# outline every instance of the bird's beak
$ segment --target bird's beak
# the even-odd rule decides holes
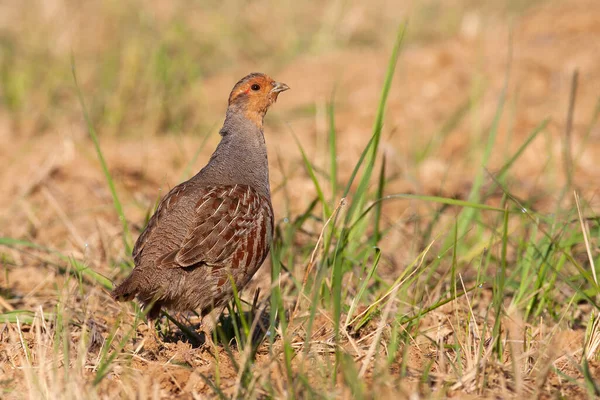
[[[278,82],[273,82],[273,89],[270,91],[273,93],[279,93],[287,90],[290,89],[289,86],[284,83]]]

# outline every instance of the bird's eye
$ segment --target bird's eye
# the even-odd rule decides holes
[[[251,87],[251,88],[253,91],[257,91],[260,90],[260,86],[257,84],[253,84]]]

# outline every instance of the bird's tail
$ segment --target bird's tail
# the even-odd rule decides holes
[[[133,300],[138,293],[137,281],[134,277],[133,271],[128,277],[111,292],[111,296],[117,301],[121,301],[121,302]]]

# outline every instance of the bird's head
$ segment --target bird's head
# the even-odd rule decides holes
[[[241,79],[234,87],[229,97],[229,108],[233,109],[237,112],[243,112],[248,119],[254,122],[257,126],[262,127],[263,119],[268,109],[277,99],[279,93],[289,89],[288,85],[276,81],[264,74],[260,73],[252,73]]]

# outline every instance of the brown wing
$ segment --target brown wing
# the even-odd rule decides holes
[[[141,264],[145,248],[149,244],[148,251],[156,252],[161,245],[170,249],[165,253],[157,253],[153,263],[166,268],[179,268],[206,264],[215,270],[228,266],[235,268],[241,267],[245,270],[258,268],[266,256],[273,230],[273,216],[270,202],[247,185],[221,185],[194,189],[195,206],[185,213],[185,219],[189,221],[178,242],[168,246],[164,246],[166,238],[158,239],[158,235],[169,226],[169,231],[173,230],[173,224],[182,223],[181,219],[172,217],[176,214],[183,214],[177,209],[189,203],[191,189],[184,183],[172,189],[162,201],[134,246],[133,256],[137,266]]]
[[[180,249],[175,256],[173,266],[186,267],[203,263],[217,269],[227,266],[234,268],[243,265],[244,269],[249,267],[254,268],[257,263],[262,262],[268,250],[268,241],[272,234],[272,226],[273,220],[270,202],[250,187],[245,185],[235,185],[233,186],[216,186],[211,188],[198,201],[195,210],[195,220],[187,234]]]
[[[185,182],[173,188],[161,201],[155,212],[150,219],[145,229],[138,238],[134,246],[132,253],[136,266],[141,263],[141,255],[144,248],[159,226],[159,221],[164,220],[166,214],[173,209],[176,205],[184,196],[185,192],[188,187],[188,182]]]

